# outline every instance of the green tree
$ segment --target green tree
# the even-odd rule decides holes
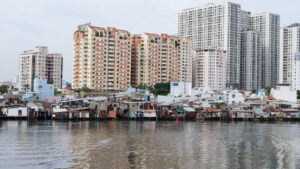
[[[56,88],[54,91],[55,96],[56,95],[58,95],[62,94],[62,92],[57,90]]]
[[[93,91],[93,90],[87,87],[83,87],[81,88],[73,90],[77,93],[84,92],[89,92]]]
[[[149,92],[154,94],[155,95],[166,95],[170,93],[170,82],[166,82],[168,83],[158,83],[153,86],[148,86],[145,84],[140,84],[137,86],[135,87],[138,89],[148,90]]]
[[[8,92],[8,88],[10,88],[6,85],[2,85],[1,87],[0,85],[0,93],[3,94]]]
[[[74,93],[80,93],[80,91],[82,90],[78,89],[73,90],[76,92]]]
[[[54,81],[51,79],[46,82],[49,84],[54,84]]]
[[[81,90],[83,92],[91,92],[93,90],[87,87],[82,87]]]
[[[170,82],[166,82],[168,83],[158,83],[154,85],[154,88],[149,90],[150,92],[154,94],[155,95],[166,95],[170,93]],[[152,89],[152,92],[151,91]]]
[[[268,94],[267,92],[267,95],[270,95],[271,87],[266,87],[263,89],[267,90]]]
[[[297,99],[300,99],[300,91],[298,89],[297,92]]]
[[[252,93],[256,93],[256,89],[254,89],[253,88]]]
[[[138,89],[146,90],[148,87],[146,84],[139,84],[139,85],[135,87]]]
[[[227,106],[227,104],[223,102],[221,103],[216,103],[216,108],[219,109],[223,106]]]
[[[148,86],[147,89],[150,93],[154,93],[154,87],[150,86]]]

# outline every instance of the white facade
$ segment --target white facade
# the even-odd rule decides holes
[[[277,88],[272,88],[270,93],[274,98],[279,100],[292,102],[296,103],[297,101],[297,91],[293,89],[292,88],[291,86],[287,85],[279,85],[277,86],[275,87]]]
[[[161,104],[171,104],[179,102],[186,101],[186,99],[184,99],[181,97],[165,96],[158,95],[157,98],[157,102]]]
[[[170,85],[171,85],[170,88],[170,95],[173,96],[177,97],[182,96],[191,96],[192,94],[192,83],[190,82],[171,82]]]
[[[240,10],[241,6],[238,4],[228,2],[223,4],[209,4],[202,6],[194,8],[186,9],[182,11],[178,14],[178,36],[190,39],[193,41],[193,50],[201,50],[215,48],[221,49],[227,51],[227,81],[228,85],[233,86],[239,86],[240,80],[240,45]]]
[[[8,117],[27,117],[28,113],[28,111],[27,107],[14,107],[12,108],[3,108],[3,110],[2,110],[4,115],[6,115]]]
[[[196,96],[204,99],[205,98],[211,98],[213,97],[215,93],[211,88],[207,87],[197,87],[199,88],[194,88],[192,91],[192,96]]]
[[[295,53],[293,61],[293,64],[292,69],[293,67],[292,73],[293,71],[292,76],[293,74],[292,85],[293,89],[298,90],[300,90],[300,52],[296,52],[298,53]]]
[[[293,70],[293,64],[296,63],[295,67],[297,65],[296,61],[297,62],[294,57],[296,52],[300,52],[300,24],[294,24],[292,25],[281,29],[280,34],[280,63],[279,82],[282,84],[293,84],[293,78],[297,76],[293,76],[293,72],[294,73],[296,69]]]
[[[194,87],[209,87],[213,90],[217,90],[218,91],[222,90],[226,88],[226,78],[227,74],[226,71],[227,66],[226,62],[227,60],[226,55],[226,51],[222,50],[212,49],[208,49],[206,50],[198,50],[196,51],[196,55],[193,62],[193,69],[194,77],[193,79]]]
[[[38,76],[45,77],[46,54],[47,56],[48,52],[48,51],[47,47],[36,47],[34,50],[26,51],[20,55],[19,60],[19,90],[22,91],[31,91],[33,87],[33,80],[35,76]]]
[[[25,51],[21,54],[20,53],[19,62],[19,90],[22,91],[32,91],[33,87],[33,83],[34,77],[46,77],[50,80],[52,80],[55,85],[56,88],[61,88],[62,78],[62,55],[60,54],[48,54],[48,47],[38,46],[33,50]]]
[[[229,105],[240,104],[245,102],[245,96],[237,90],[226,90],[228,91],[223,91],[222,98],[222,100],[228,104]]]

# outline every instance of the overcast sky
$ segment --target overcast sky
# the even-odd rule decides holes
[[[105,27],[110,26],[128,30],[132,33],[139,33],[146,32],[175,34],[177,27],[177,13],[183,9],[203,5],[209,3],[219,3],[228,1],[217,0],[213,1],[207,0],[46,0],[7,0],[1,2],[0,9],[0,56],[1,60],[0,65],[0,81],[10,80],[12,76],[18,75],[18,62],[19,54],[26,50],[31,49],[38,45],[48,46],[49,52],[62,53],[64,58],[64,79],[71,82],[72,78],[72,64],[73,46],[72,35],[79,24],[90,22],[94,25]],[[300,22],[300,0],[232,0],[231,2],[241,3],[243,10],[247,10],[253,13],[268,12],[276,13],[281,15],[281,26],[285,26],[295,22]]]

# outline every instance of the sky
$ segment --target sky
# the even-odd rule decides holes
[[[72,36],[78,25],[90,22],[95,26],[105,27],[109,26],[127,30],[132,33],[143,33],[143,32],[177,34],[177,13],[184,9],[204,5],[208,3],[223,3],[229,1],[217,0],[212,1],[210,0],[46,0],[7,0],[0,3],[0,81],[8,81],[14,76],[18,75],[18,64],[19,54],[26,50],[32,49],[36,46],[48,46],[49,53],[62,53],[64,60],[64,80],[72,82],[72,68],[73,46]],[[233,2],[241,4],[241,8],[253,13],[270,12],[281,15],[281,27],[286,26],[296,22],[300,22],[300,0],[230,0]]]

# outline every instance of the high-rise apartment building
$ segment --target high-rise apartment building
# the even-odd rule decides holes
[[[252,15],[249,11],[241,11],[241,60],[240,69],[241,89],[248,89],[248,90],[270,86],[269,87],[277,86],[275,85],[278,83],[279,55],[279,36],[280,16],[275,14],[267,13],[256,14]]]
[[[192,64],[195,53],[192,46],[192,42],[193,41],[182,38],[181,38],[180,42],[181,42],[180,46],[181,50],[181,54],[182,72],[182,82],[192,82],[192,70],[193,72],[192,65],[194,64]]]
[[[48,79],[48,82],[50,82],[54,84],[56,89],[60,89],[62,85],[63,60],[62,55],[57,53],[49,54],[48,53],[48,47],[38,46],[33,50],[25,51],[21,54],[20,53],[19,62],[19,90],[22,91],[31,91],[33,88],[33,82],[35,77],[40,77],[40,78],[44,77]]]
[[[261,35],[259,32],[253,31],[243,31],[241,35],[241,62],[240,79],[241,83],[240,88],[248,90],[257,89],[262,87],[262,56],[262,42]]]
[[[56,89],[61,89],[62,87],[63,71],[62,73],[63,67],[63,58],[61,54],[55,53],[50,53],[52,54],[48,54],[46,58],[46,79],[47,77],[48,81],[52,81]]]
[[[204,50],[198,50],[196,51],[196,55],[193,61],[193,80],[194,78],[193,85],[195,87],[209,87],[213,90],[217,90],[218,91],[222,90],[226,88],[226,70],[227,65],[226,60],[227,60],[226,55],[227,57],[226,52],[225,50],[215,49],[208,49]]]
[[[251,12],[242,10],[240,12],[240,18],[241,32],[247,31],[252,29],[251,24]]]
[[[105,28],[93,26],[90,24],[79,25],[74,34],[73,80],[73,89],[85,87],[98,90],[117,90],[121,91],[126,89],[131,86],[136,86],[140,84],[153,85],[157,83],[173,81],[192,81],[192,57],[193,53],[191,40],[180,38],[166,34],[158,34],[144,33],[140,35],[132,35],[127,31],[109,27]]]
[[[210,4],[203,6],[194,8],[186,9],[182,11],[178,14],[178,36],[183,37],[189,39],[193,41],[193,50],[217,49],[221,49],[226,51],[227,57],[227,86],[239,87],[240,79],[240,45],[241,21],[240,14],[241,9],[241,5],[229,2],[222,4]]]
[[[73,35],[74,43],[73,72],[73,88],[77,89],[78,88],[86,87],[99,90],[125,90],[130,86],[131,78],[131,34],[127,31],[110,27],[106,28],[91,26],[91,24],[86,24],[84,25],[80,25]]]
[[[292,25],[281,29],[280,34],[280,62],[279,83],[284,84],[293,84],[293,72],[294,72],[292,67],[295,60],[295,53],[300,52],[300,24],[292,24]]]
[[[157,83],[173,81],[183,81],[192,82],[192,54],[193,54],[191,41],[173,36],[165,34],[157,34],[145,33],[140,35],[134,35],[132,39],[132,85],[135,86],[140,84],[153,85]]]
[[[293,89],[298,90],[300,90],[300,52],[296,52],[294,55],[293,62],[292,71],[293,71],[292,75],[293,75],[292,85]]]
[[[279,77],[279,52],[280,24],[280,16],[276,14],[268,13],[260,13],[262,14],[257,14],[251,15],[251,30],[255,31],[260,33],[262,40],[262,81],[263,87],[273,87],[277,85]]]

